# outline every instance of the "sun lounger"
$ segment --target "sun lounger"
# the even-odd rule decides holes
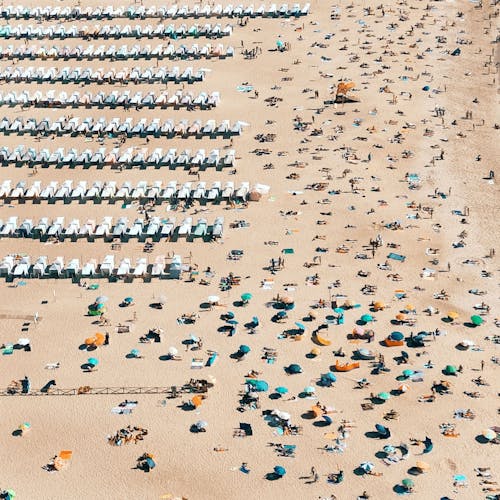
[[[205,364],[203,359],[201,358],[193,358],[191,362],[191,369],[199,369],[203,368]]]

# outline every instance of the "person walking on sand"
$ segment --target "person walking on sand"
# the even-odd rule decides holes
[[[482,371],[484,370],[485,362],[484,360],[481,360],[481,371]]]

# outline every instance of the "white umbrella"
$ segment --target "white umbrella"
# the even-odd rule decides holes
[[[22,346],[26,346],[30,344],[30,339],[26,338],[20,338],[17,343]]]
[[[220,298],[218,296],[212,295],[207,298],[207,301],[212,304],[219,302]]]
[[[168,354],[172,356],[176,356],[178,353],[178,349],[174,347],[170,347],[168,351]]]

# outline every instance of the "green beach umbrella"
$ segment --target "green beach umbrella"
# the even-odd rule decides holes
[[[413,480],[409,478],[406,478],[402,480],[402,485],[407,488],[412,488],[414,486],[414,482]]]
[[[377,393],[377,398],[382,400],[387,401],[391,397],[389,393],[387,392],[382,392],[378,394]]]
[[[251,293],[245,293],[241,295],[241,300],[245,301],[249,301],[253,297]]]
[[[471,317],[471,321],[475,326],[479,326],[484,323],[484,321],[482,317],[478,315],[474,315],[472,316]]]
[[[457,368],[455,366],[451,365],[447,365],[444,370],[446,374],[450,374],[451,375],[456,374],[457,370]]]

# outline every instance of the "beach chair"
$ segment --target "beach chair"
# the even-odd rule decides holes
[[[204,367],[204,360],[201,358],[192,358],[191,365],[191,369],[200,369]]]

